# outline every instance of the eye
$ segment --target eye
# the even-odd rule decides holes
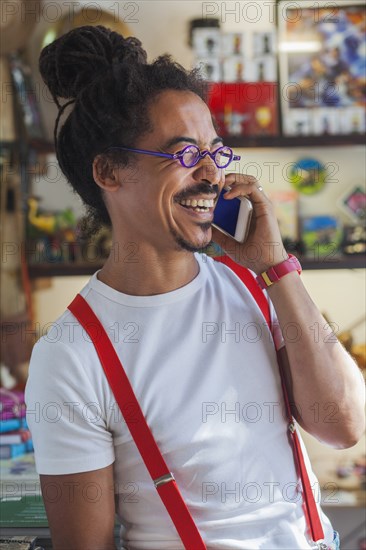
[[[231,148],[229,147],[223,146],[216,150],[215,159],[218,166],[223,168],[227,166],[231,161],[233,157],[233,152]]]
[[[185,166],[190,167],[194,166],[197,162],[199,158],[200,154],[199,148],[197,146],[193,145],[189,145],[186,147],[180,152],[182,160]]]

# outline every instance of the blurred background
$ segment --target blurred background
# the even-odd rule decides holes
[[[364,1],[315,2],[278,0],[222,2],[176,1],[121,1],[3,0],[1,4],[1,137],[1,329],[1,407],[14,409],[13,420],[24,421],[23,393],[32,346],[108,256],[110,233],[104,228],[92,239],[85,238],[81,225],[83,206],[71,191],[58,166],[54,152],[53,131],[57,110],[38,73],[38,58],[42,48],[72,28],[84,25],[104,25],[124,35],[138,36],[151,59],[168,52],[186,68],[199,66],[210,87],[210,106],[226,144],[232,146],[241,157],[234,170],[256,176],[274,202],[286,248],[302,258],[304,283],[338,336],[365,372],[365,304],[366,196],[365,192],[366,18]],[[305,434],[304,438],[323,489],[324,505],[343,535],[343,549],[366,550],[363,530],[365,483],[365,440],[349,450],[333,451]],[[0,445],[2,459],[31,454],[31,442],[27,443],[26,426],[18,424],[23,435],[17,451],[10,442]]]

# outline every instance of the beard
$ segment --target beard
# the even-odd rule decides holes
[[[200,252],[210,244],[212,238],[208,236],[208,231],[211,227],[211,222],[207,222],[199,225],[202,231],[202,241],[199,243],[194,243],[185,239],[174,230],[175,229],[170,228],[170,231],[174,239],[177,246],[177,250],[192,252],[192,253],[196,252]]]
[[[196,243],[185,239],[170,226],[170,232],[177,246],[177,250],[192,252],[200,252],[210,244],[211,240],[208,236],[208,232],[211,227],[211,222],[205,222],[201,224],[196,224],[201,228],[202,234],[202,238],[200,242]],[[185,189],[175,196],[175,201],[180,202],[181,200],[201,194],[219,194],[219,186],[216,184],[211,184],[205,181]]]

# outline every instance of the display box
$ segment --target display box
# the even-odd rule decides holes
[[[247,59],[242,56],[231,56],[223,59],[222,65],[223,73],[223,82],[238,82],[249,81],[250,75],[250,66],[251,60]]]
[[[254,57],[258,57],[270,55],[274,55],[276,52],[276,35],[275,31],[269,31],[265,32],[253,32],[253,53]]]
[[[313,135],[336,135],[340,133],[340,122],[339,109],[335,108],[315,108],[311,110],[312,132]]]
[[[342,229],[337,218],[332,216],[325,215],[323,216],[315,216],[303,218],[301,225],[301,237],[306,249],[306,255],[315,260],[322,258],[330,259],[340,251],[342,240]]]
[[[197,28],[192,30],[192,44],[196,57],[216,57],[221,55],[221,33],[219,28]]]
[[[219,127],[218,131],[222,136],[233,135],[278,135],[277,83],[265,83],[219,83],[213,84],[210,88],[209,101],[209,105]]]
[[[277,67],[276,58],[272,56],[262,56],[264,57],[259,57],[252,60],[252,73],[251,82],[277,82]]]
[[[366,36],[364,31],[366,22],[365,0],[338,0],[334,3],[323,0],[316,2],[309,0],[303,0],[299,3],[288,0],[277,0],[279,66],[282,118],[285,135],[294,135],[293,128],[286,123],[293,110],[301,108],[310,112],[313,119],[311,126],[311,135],[328,135],[362,133],[365,127],[366,96],[365,91],[365,64]],[[349,108],[361,109],[352,114]]]
[[[213,82],[222,82],[222,65],[218,59],[212,58],[200,58],[195,61],[195,66],[199,68],[201,74],[204,79]]]
[[[346,214],[356,223],[361,223],[365,224],[366,216],[366,192],[364,186],[358,185],[359,186],[354,186],[346,191],[344,195],[338,200],[338,205],[343,211]]]
[[[282,238],[285,240],[296,243],[299,239],[298,201],[298,194],[296,191],[288,190],[278,190],[276,191],[270,191],[268,194],[270,199],[274,206],[276,216],[279,226]]]
[[[312,134],[312,111],[307,109],[293,109],[288,112],[287,117],[283,121],[283,130],[285,135],[294,136],[306,136]]]
[[[345,107],[339,109],[339,133],[344,134],[363,134],[366,130],[366,124],[365,109],[361,106],[354,107]]]
[[[248,48],[247,43],[248,39],[248,35],[243,33],[223,33],[221,39],[221,53],[224,57],[228,57],[234,55],[244,56],[248,56]]]

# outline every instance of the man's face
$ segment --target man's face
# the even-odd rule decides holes
[[[213,217],[213,206],[224,184],[223,170],[216,167],[212,159],[207,156],[192,168],[184,168],[179,161],[136,153],[136,163],[131,173],[131,181],[122,186],[121,203],[121,216],[122,230],[133,235],[135,242],[149,244],[156,249],[164,251],[170,249],[196,251],[208,245],[211,240],[211,224]],[[134,147],[138,148],[167,153],[176,153],[189,144],[195,144],[202,150],[214,151],[223,144],[213,126],[210,112],[205,103],[192,92],[167,90],[161,93],[152,103],[149,109],[149,114],[153,130],[141,138]],[[191,201],[210,201],[197,204]]]

